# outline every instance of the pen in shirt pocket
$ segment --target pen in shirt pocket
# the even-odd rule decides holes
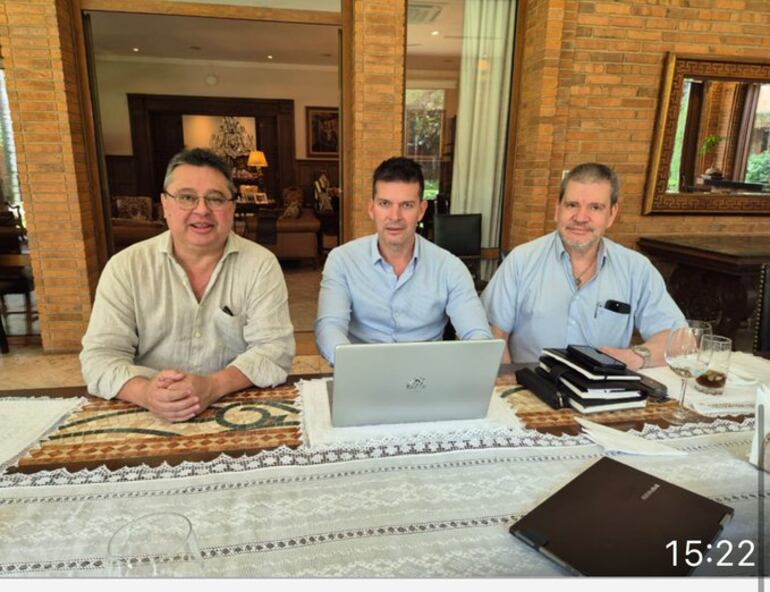
[[[230,308],[226,305],[222,306],[221,310],[229,316],[234,316],[234,315]]]

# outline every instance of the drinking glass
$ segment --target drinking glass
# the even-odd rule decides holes
[[[717,395],[723,394],[728,373],[732,348],[732,340],[728,337],[706,334],[703,339],[700,353],[708,359],[708,366],[706,371],[695,380],[695,389],[706,394]]]
[[[188,518],[178,513],[156,513],[142,516],[123,525],[113,534],[108,544],[107,557],[108,576],[113,577],[199,577],[203,575],[201,555],[196,535]]]
[[[687,320],[685,325],[675,325],[671,330],[668,337],[665,352],[665,357],[667,364],[681,379],[681,389],[677,407],[665,418],[674,425],[683,425],[691,415],[684,406],[687,383],[688,378],[696,378],[707,370],[709,360],[701,351],[703,336],[711,333],[711,325],[703,321]]]

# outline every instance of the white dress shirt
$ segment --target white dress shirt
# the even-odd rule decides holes
[[[293,328],[290,320],[286,284],[276,257],[262,246],[230,233],[222,258],[216,265],[200,302],[195,297],[187,274],[173,255],[171,234],[167,232],[121,251],[109,260],[101,276],[88,329],[82,341],[83,347],[80,357],[83,374],[90,393],[107,398],[115,397],[126,382],[137,375],[151,378],[161,370],[170,368],[206,376],[230,365],[236,367],[257,386],[271,386],[284,382],[290,369],[295,350]]]

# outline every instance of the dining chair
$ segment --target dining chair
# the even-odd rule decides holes
[[[3,323],[2,315],[0,315],[0,354],[4,354],[9,353],[9,345],[7,335]],[[2,283],[0,283],[0,292],[2,289]]]
[[[757,294],[757,300],[753,322],[754,326],[753,345],[754,352],[770,352],[770,264],[766,263],[761,265]]]
[[[487,282],[481,279],[481,232],[482,214],[435,214],[433,222],[433,229],[434,243],[460,258],[468,267],[472,275],[477,292],[482,292]]]
[[[31,333],[32,329],[33,315],[31,294],[34,289],[34,283],[28,267],[20,266],[5,266],[0,269],[0,316],[4,318],[7,324],[9,312],[6,301],[6,295],[19,294],[24,295],[27,333]],[[21,254],[23,231],[11,212],[11,217],[4,215],[0,217],[0,255],[8,254],[13,255]],[[10,212],[2,212],[7,215]]]

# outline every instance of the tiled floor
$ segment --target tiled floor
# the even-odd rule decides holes
[[[9,354],[0,355],[0,389],[61,387],[84,385],[77,354],[45,354],[39,344],[39,321],[35,319],[32,329],[33,336],[26,338],[27,332],[23,297],[19,295],[6,296],[7,307],[11,313],[3,322],[11,341]],[[297,347],[292,374],[331,372],[331,368],[317,353],[313,331],[321,273],[321,268],[315,269],[311,266],[289,264],[283,267],[289,294],[290,315],[294,326]]]
[[[289,298],[290,316],[296,332],[314,331],[314,323],[317,311],[317,302],[321,277],[321,268],[315,269],[307,264],[300,266],[287,263],[282,267],[288,290]]]
[[[18,389],[80,386],[84,385],[77,353],[65,354],[45,354],[40,346],[12,346],[10,354],[0,355],[0,389]],[[331,367],[317,354],[313,333],[296,333],[295,337],[297,342],[297,352],[293,364],[291,374],[310,374],[332,372]]]

